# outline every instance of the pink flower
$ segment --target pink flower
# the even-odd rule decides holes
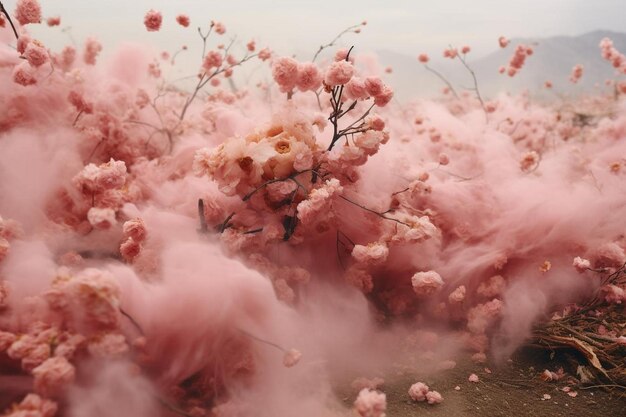
[[[492,298],[499,295],[503,292],[506,287],[506,282],[504,278],[499,275],[495,275],[490,278],[485,282],[481,283],[477,289],[477,294],[481,295],[486,298]]]
[[[54,17],[49,17],[46,22],[49,27],[59,26],[61,22],[61,18],[58,16]]]
[[[146,237],[146,233],[147,235],[145,224],[141,218],[137,218],[130,220],[126,221],[123,226],[123,232],[125,237],[129,237],[133,239],[138,242],[142,242]]]
[[[109,229],[112,225],[116,224],[115,213],[114,209],[108,208],[101,208],[93,207],[89,209],[87,216],[89,222],[94,228],[99,229]]]
[[[190,24],[190,17],[184,14],[179,14],[176,18],[176,22],[183,27],[188,27]]]
[[[417,382],[409,388],[408,393],[412,400],[416,401],[421,402],[426,400],[426,396],[429,391],[429,386],[421,382]]]
[[[510,41],[505,37],[504,36],[500,36],[498,40],[499,45],[502,49],[503,48],[507,47]]]
[[[339,85],[343,85],[349,82],[354,74],[354,68],[352,64],[347,61],[344,60],[340,61],[333,62],[327,70],[325,76],[324,81],[326,85],[333,87]]]
[[[17,84],[24,86],[28,86],[37,84],[37,80],[34,75],[32,68],[27,62],[23,62],[16,66],[13,71],[13,81]]]
[[[69,94],[68,99],[71,104],[75,107],[77,111],[89,114],[93,113],[93,106],[91,103],[87,103],[84,98],[78,91],[72,90]]]
[[[348,56],[349,49],[347,48],[343,48],[338,50],[335,54],[334,59],[336,61],[346,61],[346,57]],[[350,57],[348,60],[352,63],[354,63],[354,58]]]
[[[88,352],[94,357],[99,358],[111,358],[123,356],[129,351],[129,347],[124,336],[124,335],[116,333],[105,333],[104,335],[100,335],[96,338],[90,341],[87,347]]]
[[[131,262],[138,256],[141,251],[141,244],[132,238],[127,238],[120,246],[120,253],[126,261]]]
[[[75,367],[63,357],[53,357],[48,359],[32,371],[34,378],[34,387],[36,392],[47,397],[55,396],[61,393],[66,387],[74,382],[75,376]]]
[[[433,271],[428,271],[426,272],[419,272],[415,273],[411,279],[412,286],[415,293],[419,296],[428,296],[433,294],[438,291],[443,287],[444,283],[442,278],[437,272]]]
[[[573,263],[573,265],[577,271],[577,272],[581,273],[586,272],[590,267],[591,269],[591,264],[589,260],[581,258],[582,257],[575,257]]]
[[[466,287],[462,285],[458,287],[449,295],[448,299],[450,303],[458,303],[462,302],[465,298],[466,294]]]
[[[284,356],[283,361],[284,366],[289,368],[295,366],[300,360],[302,355],[301,352],[295,349],[291,349],[286,352]]]
[[[469,377],[468,380],[470,382],[476,383],[479,382],[479,378],[476,374],[472,373]]]
[[[380,78],[372,76],[365,78],[365,87],[367,92],[370,96],[375,97],[383,94],[384,84]]]
[[[380,393],[376,391],[365,388],[359,392],[354,404],[355,409],[361,417],[385,417],[386,404],[386,396],[384,393]]]
[[[439,155],[438,161],[440,165],[444,166],[449,164],[449,158],[445,153],[444,155],[443,153]]]
[[[467,316],[467,329],[474,334],[484,334],[488,328],[492,325],[499,316],[503,306],[502,301],[496,298],[486,303],[479,304],[468,311]]]
[[[470,52],[471,50],[472,49],[468,46],[463,46],[461,50],[462,54],[466,54]]]
[[[212,69],[221,67],[223,61],[222,54],[216,51],[209,51],[205,57],[203,63],[202,67],[205,72],[210,72]]]
[[[250,52],[254,52],[256,48],[256,44],[254,40],[250,40],[246,45],[246,49]]]
[[[384,86],[383,90],[380,94],[375,96],[375,97],[374,103],[379,107],[383,107],[387,105],[391,100],[392,99],[394,94],[392,90],[388,86]]]
[[[344,91],[345,97],[350,100],[364,100],[370,97],[366,88],[365,81],[357,77],[353,77],[345,86]]]
[[[380,116],[376,115],[372,115],[366,119],[366,125],[371,129],[375,131],[383,131],[385,127],[385,123],[383,119]]]
[[[211,24],[213,28],[217,34],[221,35],[225,34],[226,30],[225,26],[221,23],[212,21]]]
[[[426,395],[426,399],[428,403],[432,405],[437,404],[443,402],[443,398],[441,394],[439,392],[435,391],[429,391]]]
[[[272,68],[272,75],[275,82],[279,85],[282,92],[287,92],[292,91],[298,81],[299,65],[295,59],[288,57],[281,57],[274,61]]]
[[[301,91],[316,91],[321,85],[322,81],[322,77],[320,72],[317,66],[314,63],[311,62],[307,63],[300,63],[298,67],[298,71],[296,84],[297,88]]]
[[[573,83],[577,83],[579,81],[583,74],[583,66],[579,64],[578,64],[573,67],[570,77],[570,81]]]
[[[444,51],[443,55],[445,58],[454,59],[457,57],[458,53],[457,49],[453,48],[449,48],[445,50]]]
[[[428,55],[424,53],[425,54],[420,54],[418,57],[419,62],[425,64],[429,62],[429,57]]]
[[[47,399],[42,399],[38,394],[30,394],[26,395],[20,404],[14,405],[10,412],[4,416],[8,417],[55,417],[58,407],[56,403]]]
[[[271,58],[271,52],[269,48],[265,48],[261,50],[260,50],[258,54],[258,56],[261,61],[265,61]]]
[[[158,31],[161,27],[162,23],[162,14],[159,12],[152,9],[145,14],[144,20],[144,24],[148,32]]]
[[[377,265],[383,263],[387,258],[389,253],[389,249],[385,243],[376,242],[366,245],[368,246],[360,245],[355,245],[352,251],[352,256],[358,263],[366,265]]]
[[[15,13],[14,12],[15,17],[20,24],[23,25],[34,23],[40,23],[42,18],[42,14],[41,7],[38,0],[18,0],[17,3]]]
[[[95,65],[97,57],[102,50],[102,46],[96,39],[92,38],[88,38],[85,43],[84,53],[83,56],[84,62],[88,65]]]

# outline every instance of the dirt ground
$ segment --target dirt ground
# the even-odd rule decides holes
[[[609,392],[603,389],[577,386],[571,386],[571,392],[577,392],[576,396],[572,397],[560,389],[567,386],[567,377],[555,382],[544,382],[537,376],[545,369],[555,370],[562,365],[570,375],[576,371],[561,353],[550,359],[548,352],[535,349],[525,349],[516,353],[511,360],[498,367],[488,364],[476,364],[468,360],[459,361],[454,369],[443,371],[434,376],[420,379],[418,375],[406,372],[392,377],[386,376],[383,390],[387,397],[387,417],[429,416],[444,416],[448,417],[463,416],[509,417],[513,416],[588,417],[626,416],[626,392]],[[444,398],[443,403],[436,405],[412,402],[407,393],[408,389],[414,382],[425,382],[431,389],[440,392]],[[354,401],[355,393],[342,389],[339,394],[348,407]],[[468,382],[468,378],[471,373],[478,375],[481,380],[477,383]],[[543,399],[544,394],[548,394],[551,399]],[[454,390],[457,385],[461,390]]]

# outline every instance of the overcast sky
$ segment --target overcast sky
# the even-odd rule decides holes
[[[496,45],[498,36],[519,37],[565,35],[575,35],[598,29],[625,31],[626,0],[423,0],[220,0],[88,0],[41,0],[45,16],[58,15],[62,16],[62,27],[71,26],[73,35],[79,41],[88,36],[96,36],[109,48],[120,42],[131,40],[150,43],[161,49],[173,51],[180,45],[199,43],[195,28],[199,25],[206,26],[211,19],[223,22],[231,36],[236,34],[240,40],[256,39],[259,45],[268,45],[282,55],[296,53],[301,60],[309,57],[322,42],[327,42],[346,27],[367,19],[368,25],[361,34],[346,37],[344,44],[355,44],[361,51],[387,49],[414,55],[424,51],[432,53],[450,45],[470,44],[478,55],[490,52]],[[164,13],[164,25],[160,33],[147,33],[142,23],[145,12],[151,7]],[[69,41],[58,33],[53,40],[47,28],[36,30],[38,36],[46,35],[46,43],[54,47]],[[185,30],[173,21],[178,13],[186,13],[191,17],[192,27]],[[14,1],[5,0],[4,5],[12,11]]]

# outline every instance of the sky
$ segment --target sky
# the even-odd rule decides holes
[[[386,0],[229,0],[103,0],[41,0],[45,16],[61,15],[63,27],[71,27],[72,36],[79,41],[88,36],[96,36],[107,48],[128,40],[152,44],[156,48],[173,51],[183,44],[200,43],[195,29],[199,25],[206,27],[211,20],[224,22],[230,36],[236,35],[242,42],[254,38],[259,45],[267,45],[282,55],[295,54],[301,59],[310,58],[321,43],[326,43],[345,28],[365,20],[369,23],[361,34],[346,36],[344,44],[353,44],[362,51],[390,50],[412,55],[422,52],[435,53],[450,45],[470,44],[477,55],[490,53],[497,45],[497,38],[502,35],[509,37],[539,37],[559,35],[576,35],[599,29],[625,31],[626,0],[516,0],[512,1],[484,0]],[[164,14],[164,26],[160,33],[147,33],[142,23],[145,12],[152,8]],[[193,25],[185,30],[173,21],[178,13],[189,14]],[[59,35],[58,28],[54,39],[47,43],[67,44],[69,38]],[[14,1],[3,0],[7,9],[12,10]],[[35,34],[42,36],[48,34],[46,27]]]

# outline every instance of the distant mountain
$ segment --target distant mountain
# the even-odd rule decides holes
[[[553,84],[556,93],[578,94],[591,92],[597,88],[602,89],[606,79],[615,78],[615,72],[611,65],[601,57],[599,46],[601,39],[608,37],[612,39],[617,49],[626,54],[626,33],[603,31],[595,31],[574,37],[562,36],[542,38],[512,39],[508,48],[500,49],[480,59],[471,60],[471,53],[468,57],[468,62],[475,72],[477,76],[481,93],[487,96],[493,96],[502,91],[517,92],[526,89],[541,93],[545,81],[550,80]],[[398,97],[403,98],[436,94],[445,86],[436,76],[425,70],[415,57],[388,51],[378,51],[381,63],[392,66],[394,72],[386,77],[391,85],[395,87]],[[472,78],[459,62],[452,62],[436,56],[431,66],[441,72],[459,91],[472,86]],[[500,66],[507,65],[518,44],[532,45],[535,53],[527,58],[524,68],[515,77],[499,74],[498,70]],[[578,84],[569,83],[569,78],[572,68],[575,64],[583,64],[584,74]]]

